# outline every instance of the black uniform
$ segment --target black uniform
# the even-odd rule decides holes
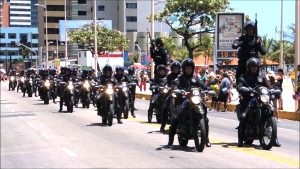
[[[156,71],[158,66],[160,65],[164,65],[166,66],[168,65],[169,57],[167,51],[163,46],[163,43],[161,39],[160,38],[156,38],[155,41],[156,50],[155,47],[152,45],[150,48],[150,53],[151,57],[153,60],[155,64],[155,69],[154,67],[155,73],[154,71],[155,76],[157,75],[157,71]]]
[[[235,49],[239,48],[238,53],[238,57],[239,61],[238,62],[238,66],[236,74],[236,79],[240,79],[239,78],[242,74],[246,73],[246,63],[249,58],[254,57],[258,58],[258,51],[261,55],[265,55],[266,53],[265,49],[264,48],[261,43],[256,41],[261,38],[254,36],[248,36],[246,31],[246,34],[243,35],[233,42],[232,47],[234,49]],[[253,28],[254,30],[254,23],[251,21],[249,21],[245,23],[244,29]]]

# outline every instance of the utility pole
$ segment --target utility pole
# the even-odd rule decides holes
[[[67,41],[67,35],[68,37],[67,32],[67,0],[65,0],[64,8],[65,12],[65,29],[64,27],[65,31],[64,29],[65,35],[65,66],[67,66],[68,56]]]
[[[94,12],[93,10],[94,14],[94,34],[95,32],[94,37],[94,51],[95,67],[95,71],[96,77],[98,73],[97,66],[97,59],[98,61],[97,57],[97,53],[98,55],[97,50],[97,25],[95,24],[97,24],[96,20],[97,22],[96,15],[97,11],[96,4],[96,0],[94,0]]]
[[[154,38],[154,0],[151,0],[151,34],[153,40]],[[151,64],[151,78],[154,78],[154,62],[152,59]],[[151,41],[150,43],[152,43]]]
[[[279,68],[284,69],[284,65],[283,52],[283,0],[281,0],[281,24],[280,39],[280,61]]]

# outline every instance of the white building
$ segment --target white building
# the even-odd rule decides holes
[[[20,26],[29,27],[31,26],[31,0],[11,0],[10,3],[10,13],[9,11],[10,19],[10,27],[16,27]]]

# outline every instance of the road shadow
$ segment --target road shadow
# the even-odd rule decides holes
[[[9,114],[5,115],[1,115],[0,118],[7,118],[14,117],[27,116],[36,116],[36,114]]]
[[[85,126],[96,126],[105,127],[109,125],[102,123],[101,123],[92,123],[88,125]]]
[[[39,103],[35,103],[32,105],[48,105],[50,104]]]
[[[168,135],[169,134],[169,130],[165,130],[162,132],[159,130],[155,130],[157,131],[150,131],[146,133],[151,134],[161,134]]]
[[[259,145],[254,144],[248,145],[249,144],[244,144],[243,147],[238,147],[238,143],[234,142],[227,143],[225,142],[221,142],[219,143],[211,143],[211,145],[220,145],[225,148],[233,148],[231,147],[240,148],[254,148],[259,150],[263,150],[261,146]]]
[[[187,152],[197,152],[195,148],[195,147],[186,146],[174,145],[170,148],[166,145],[161,145],[160,147],[156,148],[157,151],[166,150],[182,151]]]
[[[58,111],[54,112],[51,113],[54,113],[61,114],[59,113],[64,114],[71,114],[74,113],[74,111],[71,113],[72,112],[62,111],[60,112]]]
[[[9,104],[19,104],[16,102],[3,102],[5,103],[1,102],[0,104],[4,104],[2,105]]]

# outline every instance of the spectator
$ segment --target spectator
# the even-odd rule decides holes
[[[282,90],[280,91],[283,92],[283,87],[282,87],[284,76],[284,74],[283,69],[279,69],[277,73],[276,79],[274,80],[277,80],[278,89]],[[283,110],[283,101],[281,96],[278,100],[278,110]]]
[[[205,84],[207,84],[207,80],[208,80],[205,69],[202,69],[199,76],[200,81],[204,83]]]
[[[140,89],[141,93],[144,88],[144,91],[146,91],[146,85],[147,77],[144,72],[145,71],[141,71],[140,82]]]
[[[218,102],[219,100],[217,107],[217,111],[219,111],[220,103],[222,102],[224,103],[224,107],[223,112],[226,112],[227,110],[228,95],[230,88],[231,85],[228,74],[227,73],[223,73],[223,75],[221,83],[219,89]]]
[[[211,107],[209,110],[216,109],[218,102],[217,93],[218,95],[219,89],[219,83],[218,79],[217,79],[213,76],[209,76],[208,81],[209,79],[209,84],[211,89],[215,91],[216,95],[212,96]]]
[[[279,82],[276,82],[275,78],[276,77],[272,76],[267,77],[269,78],[269,81],[272,89],[280,89],[279,84]],[[277,101],[276,99],[272,99],[272,100],[275,110],[274,114],[277,119],[279,119],[278,106]]]

